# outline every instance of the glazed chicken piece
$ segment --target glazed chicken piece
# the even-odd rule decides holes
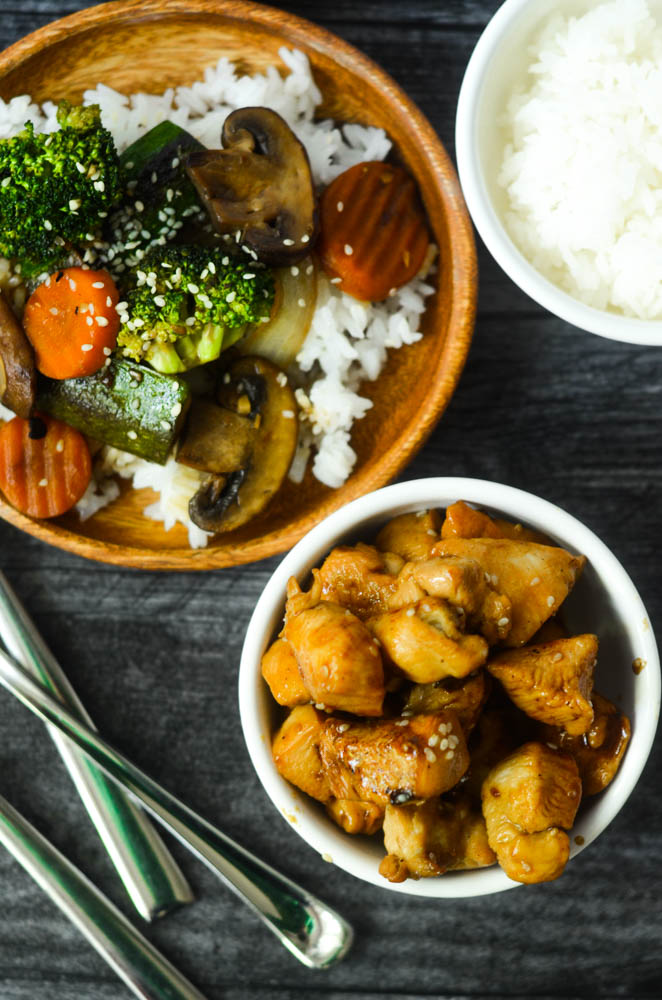
[[[311,702],[311,696],[304,683],[300,673],[295,655],[289,643],[285,639],[279,638],[272,644],[264,655],[261,662],[261,669],[263,677],[269,687],[274,698],[280,705],[290,707]]]
[[[370,802],[341,799],[333,799],[326,804],[327,814],[346,832],[353,835],[357,834],[372,835],[378,831],[382,826],[384,818],[384,808],[374,803]]]
[[[381,874],[391,882],[401,882],[408,878],[416,879],[443,875],[447,870],[471,869],[489,866],[496,861],[496,856],[488,843],[485,821],[480,811],[474,810],[464,796],[451,803],[435,797],[422,803],[386,807],[384,822],[384,841],[387,854],[379,868]]]
[[[491,678],[482,670],[464,679],[448,678],[432,683],[414,685],[410,690],[404,705],[404,710],[414,714],[431,713],[451,708],[456,714],[464,733],[467,738],[476,725],[490,692]]]
[[[447,676],[464,677],[471,673],[486,662],[488,651],[487,642],[480,636],[464,634],[461,629],[465,619],[447,602],[436,598],[428,597],[410,607],[387,613],[367,620],[366,625],[379,641],[387,657],[412,681],[423,684],[439,680]]]
[[[612,702],[594,691],[592,697],[594,716],[593,722],[589,730],[582,735],[571,735],[565,730],[546,726],[542,727],[541,736],[548,746],[558,748],[570,754],[577,764],[582,783],[583,795],[592,795],[597,794],[609,785],[617,772],[629,741],[631,732],[630,721]]]
[[[327,721],[320,744],[321,758],[333,796],[337,798],[372,802],[381,806],[404,803],[414,798],[427,798],[441,794],[455,785],[467,769],[469,758],[462,729],[454,713],[449,710],[433,714],[386,720],[345,722],[332,718]]]
[[[475,539],[452,538],[439,541],[434,548],[434,555],[442,557],[454,556],[478,561],[492,586],[509,598],[512,606],[512,627],[507,637],[502,640],[504,645],[514,647],[524,645],[558,609],[572,589],[585,563],[585,556],[574,556],[560,548],[528,542],[489,538]]]
[[[397,587],[396,576],[403,564],[402,557],[388,553],[380,552],[374,547],[360,543],[353,547],[337,547],[330,552],[319,570],[319,577],[322,587],[322,599],[336,603],[349,609],[361,618],[387,607],[389,597]]]
[[[478,629],[491,646],[506,638],[511,628],[511,607],[509,598],[494,591],[481,566],[474,558],[432,558],[415,563],[406,564],[399,575],[398,593],[403,593],[406,580],[420,587],[425,594],[445,599],[452,604],[465,615],[469,628]]]
[[[569,839],[566,831],[572,827],[581,798],[581,782],[576,764],[570,755],[555,751],[539,743],[530,742],[524,745],[500,763],[489,773],[482,786],[483,814],[486,822],[489,845],[496,853],[498,862],[511,880],[529,884],[554,880],[561,874],[569,857]]]
[[[332,795],[320,754],[320,745],[327,716],[310,705],[295,707],[288,716],[276,734],[272,744],[272,753],[277,769],[283,777],[310,796],[322,802],[328,801]]]
[[[500,653],[488,663],[488,670],[501,684],[512,701],[525,713],[538,721],[564,728],[570,735],[578,735],[589,731],[593,718],[593,708],[591,702],[594,669],[597,661],[598,645],[597,635],[585,634]]]
[[[439,512],[433,509],[400,515],[391,520],[380,530],[375,543],[379,550],[397,554],[407,562],[425,559],[429,557],[431,549],[440,536],[441,518]]]
[[[459,501],[446,508],[446,516],[441,529],[441,537],[445,539],[454,537],[465,538],[508,538],[514,540],[528,541],[551,545],[550,539],[542,533],[525,527],[521,524],[494,518],[470,506],[465,501]]]
[[[322,602],[287,618],[283,631],[284,638],[289,642],[294,653],[305,687],[315,703],[329,709],[337,709],[364,716],[380,716],[385,693],[383,664],[378,644],[363,623],[347,609],[329,601]]]

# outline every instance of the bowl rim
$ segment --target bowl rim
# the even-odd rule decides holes
[[[483,31],[467,64],[458,99],[455,127],[456,156],[461,186],[471,217],[488,251],[512,281],[536,302],[551,313],[582,330],[612,340],[645,346],[662,346],[662,320],[644,320],[598,309],[578,300],[549,280],[531,264],[511,238],[494,207],[485,183],[478,153],[479,144],[477,112],[492,62],[504,36],[527,8],[534,6],[536,0],[504,0]],[[551,10],[539,5],[540,22],[551,16]]]
[[[251,20],[276,34],[284,32],[295,37],[286,43],[299,46],[305,51],[317,51],[379,88],[385,100],[407,117],[413,131],[413,139],[434,178],[437,193],[453,223],[453,257],[448,263],[454,290],[445,341],[441,351],[436,391],[420,399],[404,433],[372,463],[366,462],[352,474],[342,488],[344,497],[337,499],[338,490],[322,496],[317,506],[294,527],[270,531],[245,541],[229,541],[195,550],[185,546],[165,550],[118,543],[83,535],[56,521],[36,521],[18,512],[0,497],[0,517],[36,538],[80,556],[118,565],[155,570],[204,570],[239,565],[282,553],[296,543],[316,522],[341,505],[391,480],[421,448],[449,403],[460,378],[469,350],[475,321],[477,294],[477,258],[473,231],[454,166],[442,142],[424,114],[387,72],[349,43],[324,28],[289,12],[244,0],[144,0],[115,0],[109,3],[87,8],[45,25],[21,39],[0,54],[0,79],[28,58],[45,51],[48,46],[80,32],[120,19],[146,21],[189,14],[216,16],[230,21]]]
[[[330,515],[299,542],[281,562],[265,585],[249,623],[241,655],[238,683],[240,719],[249,756],[268,798],[297,834],[326,860],[360,879],[386,890],[430,898],[473,897],[507,890],[518,886],[497,866],[480,870],[449,873],[442,877],[394,884],[386,882],[378,873],[376,864],[359,857],[351,838],[332,825],[332,821],[317,815],[318,805],[284,780],[277,771],[271,755],[270,740],[265,735],[270,695],[260,675],[260,660],[281,621],[287,580],[293,575],[303,582],[308,573],[331,548],[360,527],[371,528],[400,513],[423,508],[443,506],[459,498],[495,510],[551,534],[559,543],[586,555],[609,593],[618,592],[620,606],[630,608],[628,633],[637,639],[637,654],[647,661],[637,680],[646,694],[633,736],[616,778],[603,795],[592,797],[590,816],[583,814],[573,828],[570,857],[575,857],[599,836],[618,813],[634,789],[652,748],[660,711],[660,661],[655,638],[644,604],[627,572],[605,543],[577,518],[546,499],[504,484],[464,477],[439,477],[409,481],[388,486],[358,499]],[[580,845],[574,837],[585,837]]]

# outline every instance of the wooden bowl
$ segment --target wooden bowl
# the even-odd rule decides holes
[[[374,406],[353,428],[352,444],[359,457],[355,470],[343,487],[332,491],[307,474],[302,485],[285,484],[266,511],[241,529],[216,536],[204,550],[190,550],[185,529],[179,525],[168,532],[141,513],[153,497],[150,491],[136,491],[125,484],[119,499],[84,523],[74,512],[52,521],[36,521],[22,515],[0,499],[0,516],[38,538],[80,555],[110,563],[154,569],[208,569],[249,562],[285,551],[332,511],[387,482],[401,470],[425,440],[451,398],[468,352],[474,323],[477,282],[476,255],[471,226],[452,163],[430,124],[390,77],[356,49],[325,30],[285,12],[237,0],[121,0],[81,11],[36,31],[0,54],[0,95],[5,99],[27,92],[35,100],[81,99],[84,90],[102,81],[123,92],[142,91],[158,93],[170,86],[190,84],[223,55],[237,60],[245,73],[283,65],[277,51],[283,44],[306,52],[325,100],[319,115],[383,127],[394,143],[399,157],[417,179],[440,256],[436,294],[428,303],[423,328],[425,335],[418,343],[393,353],[377,382],[366,383],[361,391],[372,399]]]

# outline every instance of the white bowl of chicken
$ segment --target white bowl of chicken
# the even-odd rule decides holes
[[[553,504],[505,485],[463,478],[436,478],[393,485],[357,500],[328,517],[295,546],[270,578],[251,619],[242,655],[239,683],[241,721],[250,756],[267,794],[292,828],[328,862],[366,881],[399,892],[432,897],[474,896],[559,877],[567,861],[589,845],[618,813],[634,787],[650,752],[660,708],[660,664],[654,636],[643,604],[631,580],[609,549],[584,525]]]

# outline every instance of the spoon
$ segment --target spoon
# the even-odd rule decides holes
[[[307,967],[324,968],[344,957],[352,942],[353,930],[338,914],[311,894],[240,846],[151,778],[54,698],[49,691],[0,650],[0,683],[38,716],[64,733],[117,783],[133,794],[150,814],[168,829],[246,903],[250,906],[289,951]]]

